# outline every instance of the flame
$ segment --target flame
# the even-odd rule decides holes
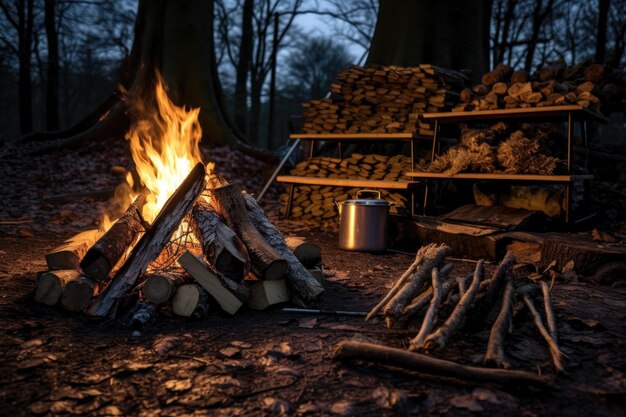
[[[129,140],[132,157],[142,184],[154,194],[154,199],[150,199],[143,209],[144,220],[152,223],[167,200],[185,179],[196,163],[201,162],[201,156],[199,148],[202,132],[198,117],[200,108],[187,109],[174,105],[168,96],[161,76],[157,72],[154,97],[135,97],[131,98],[135,112],[131,126],[125,138]]]

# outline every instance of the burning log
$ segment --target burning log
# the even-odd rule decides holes
[[[67,283],[76,278],[81,274],[75,270],[59,270],[55,271],[47,272],[38,277],[34,295],[35,301],[50,306],[56,305],[60,299],[63,291]]]
[[[211,199],[211,204],[217,213],[225,220],[228,225],[241,239],[244,243],[250,256],[253,273],[263,279],[280,279],[287,273],[288,265],[281,255],[266,241],[253,224],[246,209],[246,205],[241,194],[241,187],[236,182],[210,189]]]
[[[80,265],[85,275],[99,282],[103,281],[106,279],[113,268],[127,251],[135,242],[140,232],[144,231],[144,222],[141,212],[150,194],[147,190],[139,194],[133,203],[132,202],[126,211],[111,227],[87,252],[81,262]]]
[[[162,273],[154,274],[147,276],[142,287],[142,293],[147,301],[156,305],[164,303],[170,300],[176,291],[176,288],[184,284],[190,283],[191,278],[186,275],[174,273]]]
[[[482,280],[484,273],[483,261],[481,259],[477,264],[471,284],[450,315],[443,325],[433,333],[429,335],[423,344],[423,348],[427,350],[431,350],[444,347],[449,339],[456,331],[460,326],[467,312],[471,307],[475,296],[478,291],[480,282]]]
[[[176,292],[172,300],[172,307],[174,314],[184,317],[188,317],[196,319],[204,318],[208,315],[211,306],[208,295],[203,288],[195,284],[184,284],[177,288]]]
[[[415,273],[390,301],[383,310],[386,317],[387,325],[389,327],[402,316],[403,312],[406,307],[419,293],[424,283],[435,267],[440,267],[443,263],[445,257],[453,250],[444,244],[439,246],[435,244],[431,244],[421,248],[420,251],[423,251],[423,261],[417,268]]]
[[[509,364],[505,362],[504,349],[504,343],[507,333],[510,331],[512,319],[512,305],[514,290],[512,281],[508,280],[503,291],[501,309],[491,329],[486,353],[484,359],[484,363],[488,364],[492,363],[499,367],[509,368]]]
[[[307,268],[313,268],[320,264],[322,260],[321,251],[320,247],[314,243],[305,241],[303,238],[294,236],[286,236],[284,239],[286,245],[293,253],[300,262]]]
[[[214,209],[203,197],[197,200],[192,209],[190,219],[190,226],[192,231],[201,243],[204,254],[208,262],[214,266],[217,271],[233,279],[239,281],[247,275],[250,269],[250,258],[245,246],[232,229],[227,226]]]
[[[546,389],[550,387],[550,382],[547,378],[523,371],[495,369],[490,369],[461,365],[457,363],[399,349],[369,343],[345,341],[338,344],[333,353],[333,359],[343,361],[363,360],[381,364],[394,366],[419,372],[442,377],[447,377],[479,383],[493,383],[512,386],[528,385]]]
[[[61,299],[61,304],[64,309],[74,312],[84,311],[92,300],[96,295],[99,289],[98,283],[90,278],[83,276],[79,276],[66,283]]]
[[[251,221],[254,226],[271,246],[280,254],[287,264],[287,274],[285,278],[290,289],[299,300],[305,303],[310,303],[318,299],[322,294],[324,290],[322,286],[309,272],[302,264],[286,244],[282,234],[269,220],[262,209],[251,195],[245,193],[243,197]]]
[[[135,246],[123,266],[119,269],[106,289],[101,293],[88,310],[88,314],[96,316],[104,316],[108,314],[118,298],[127,293],[133,288],[138,277],[145,272],[147,267],[161,252],[169,241],[173,233],[179,226],[183,218],[191,208],[193,204],[205,187],[205,168],[202,163],[198,163],[172,196],[168,200],[148,231],[144,234]]]
[[[80,233],[67,240],[61,245],[45,255],[47,265],[49,271],[60,270],[67,270],[74,269],[78,270],[80,263],[88,249],[95,243],[102,233],[100,230],[89,230]]]

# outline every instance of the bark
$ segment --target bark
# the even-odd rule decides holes
[[[491,329],[489,337],[487,349],[484,360],[487,364],[492,363],[499,367],[509,368],[509,364],[505,362],[504,349],[504,342],[511,325],[512,317],[512,305],[514,289],[511,279],[506,284],[502,298],[502,302],[499,313]]]
[[[286,261],[288,266],[286,279],[289,289],[296,295],[298,299],[304,303],[311,303],[317,300],[321,296],[324,291],[322,286],[301,263],[285,243],[283,236],[267,218],[263,210],[252,196],[246,193],[244,196],[245,203],[251,219],[254,225],[261,234]]]
[[[163,272],[161,273],[153,274],[146,277],[145,281],[142,287],[142,292],[146,300],[151,303],[156,305],[164,303],[171,299],[179,286],[186,284],[191,282],[191,278],[186,275],[175,273],[169,273]]]
[[[385,365],[389,365],[435,376],[453,378],[464,381],[479,383],[492,383],[509,386],[533,386],[544,389],[552,387],[549,379],[524,371],[489,369],[462,365],[450,361],[434,358],[421,354],[364,342],[340,342],[333,352],[333,359],[344,361],[363,360]]]
[[[139,276],[145,272],[147,267],[161,252],[182,220],[205,187],[205,166],[199,162],[193,169],[174,194],[169,199],[147,232],[142,237],[135,246],[123,266],[119,269],[106,289],[101,293],[88,310],[88,314],[96,316],[106,316],[114,305],[118,297],[128,293],[134,286]]]
[[[320,247],[314,243],[306,241],[302,238],[293,236],[285,236],[285,243],[303,265],[307,268],[313,268],[321,264],[322,259]]]
[[[59,68],[58,45],[58,35],[56,25],[56,0],[45,0],[45,12],[44,21],[45,25],[48,54],[46,90],[46,128],[49,130],[59,130]]]
[[[252,267],[252,272],[260,278],[265,279],[281,279],[287,272],[288,266],[286,261],[281,256],[263,237],[255,227],[250,218],[241,191],[240,185],[236,183],[230,184],[210,189],[210,202],[215,210],[237,234],[244,243],[250,256]]]
[[[548,345],[549,349],[555,368],[559,373],[564,371],[561,358],[562,354],[558,346],[557,341],[552,338],[549,332],[545,327],[539,314],[534,305],[533,301],[528,293],[523,293],[523,300],[527,307],[540,334],[544,339]]]
[[[432,286],[433,292],[429,306],[418,334],[411,342],[410,346],[410,350],[416,350],[420,348],[426,338],[430,333],[434,325],[439,306],[442,300],[442,285],[438,268],[434,268],[432,271]]]
[[[250,258],[247,250],[244,244],[231,228],[227,226],[214,209],[205,199],[201,198],[195,203],[190,216],[190,227],[194,234],[200,242],[205,256],[208,262],[215,267],[217,271],[224,275],[237,281],[239,281],[247,275],[250,269]]]
[[[99,282],[103,281],[106,279],[113,268],[127,251],[135,242],[140,233],[144,230],[144,224],[141,211],[146,203],[149,193],[148,191],[144,191],[137,197],[124,214],[111,227],[87,252],[82,260],[80,265],[85,275]]]
[[[491,1],[468,2],[463,0],[456,0],[444,2],[433,2],[425,0],[381,0],[375,29],[367,61],[370,64],[413,66],[425,63],[456,69],[469,68],[477,78],[489,68],[489,35],[491,8]]]
[[[57,304],[60,299],[66,284],[79,276],[79,272],[75,270],[61,270],[55,271],[47,272],[38,277],[37,283],[33,297],[38,302],[50,306]]]
[[[556,344],[558,341],[558,337],[557,333],[556,320],[552,303],[551,296],[551,290],[549,286],[545,281],[541,281],[540,284],[543,296],[544,308],[546,315],[546,319],[550,335]]]

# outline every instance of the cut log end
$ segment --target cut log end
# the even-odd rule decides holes
[[[88,306],[91,301],[96,294],[99,285],[93,280],[81,276],[67,283],[63,292],[61,299],[61,304],[65,310],[75,312],[84,311]]]
[[[56,271],[44,273],[38,278],[36,287],[33,296],[36,301],[42,304],[50,306],[56,305],[59,301],[66,284],[79,276],[79,272],[74,270],[59,270],[61,271]]]

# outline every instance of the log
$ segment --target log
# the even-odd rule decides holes
[[[106,279],[113,268],[127,251],[135,242],[138,236],[144,229],[144,223],[141,211],[145,205],[150,194],[147,190],[139,194],[135,200],[131,203],[126,211],[111,227],[87,252],[81,262],[80,265],[85,275],[99,282],[103,281]]]
[[[67,270],[74,269],[78,270],[81,261],[88,250],[97,240],[101,236],[103,232],[95,229],[82,232],[68,239],[61,245],[55,248],[45,256],[46,261],[49,271],[60,270]]]
[[[279,280],[248,280],[244,281],[251,291],[250,297],[247,299],[246,303],[252,310],[263,310],[273,305],[290,301],[290,295],[285,279]]]
[[[210,204],[204,197],[197,200],[192,209],[190,219],[190,226],[192,231],[200,242],[205,256],[208,262],[214,266],[217,271],[224,275],[237,281],[241,280],[247,275],[250,270],[250,259],[247,249],[243,243],[231,228],[227,226]]]
[[[244,243],[250,256],[253,273],[263,279],[279,279],[284,277],[288,270],[288,264],[285,260],[263,237],[253,224],[251,220],[241,193],[241,186],[237,183],[232,183],[210,189],[210,203],[218,214],[225,220],[227,224],[240,238]]]
[[[422,345],[427,336],[430,334],[435,324],[435,320],[442,298],[442,285],[438,268],[434,268],[432,271],[432,284],[433,294],[428,308],[419,331],[415,338],[411,340],[409,350],[418,350]]]
[[[288,267],[287,274],[285,278],[289,288],[295,295],[305,303],[310,303],[318,299],[324,291],[323,287],[308,271],[301,263],[285,243],[282,233],[270,222],[262,209],[251,195],[244,193],[244,200],[251,220],[254,226],[271,246],[274,248],[287,263]]]
[[[512,305],[514,290],[512,281],[509,279],[506,283],[503,293],[500,311],[491,329],[486,352],[484,359],[484,364],[493,364],[499,367],[508,368],[510,365],[505,361],[504,348],[504,343],[507,333],[509,332],[512,320]]]
[[[90,278],[83,276],[79,276],[66,283],[61,299],[61,304],[64,309],[74,312],[84,311],[92,300],[97,294],[99,287],[98,283]]]
[[[164,303],[170,300],[176,291],[176,288],[184,284],[187,284],[191,282],[191,278],[189,276],[182,274],[167,272],[160,272],[162,273],[152,274],[147,276],[142,287],[142,293],[147,301],[156,305]]]
[[[454,378],[459,380],[477,383],[496,384],[507,386],[532,386],[543,389],[552,388],[551,382],[548,378],[523,371],[483,368],[463,365],[449,361],[430,357],[426,355],[389,347],[363,342],[345,341],[338,344],[333,353],[333,360],[346,361],[362,360],[384,365],[388,365],[440,377]]]
[[[431,350],[443,348],[449,339],[456,331],[460,326],[468,311],[471,307],[475,296],[479,288],[480,281],[482,280],[484,273],[483,259],[477,263],[472,282],[468,289],[458,303],[448,318],[440,328],[428,336],[423,345],[424,350]]]
[[[174,313],[179,316],[200,319],[208,316],[211,307],[208,295],[204,289],[198,285],[194,284],[184,284],[177,288],[172,301],[172,309]]]
[[[38,277],[36,286],[33,297],[38,302],[50,306],[56,305],[59,301],[66,284],[80,275],[80,272],[75,270],[59,270],[44,273]]]
[[[92,316],[106,316],[111,310],[117,299],[130,291],[134,286],[139,276],[143,274],[148,266],[162,251],[169,241],[172,235],[178,228],[183,218],[189,211],[193,204],[205,187],[205,168],[202,163],[198,163],[179,187],[168,200],[154,221],[150,229],[142,236],[133,249],[126,261],[117,272],[106,289],[102,291],[87,311]]]
[[[430,244],[425,247],[424,258],[423,262],[419,265],[414,275],[398,292],[389,302],[385,307],[383,311],[386,317],[388,327],[401,317],[405,308],[419,293],[426,279],[431,275],[433,268],[441,266],[446,256],[452,252],[451,248],[444,244],[440,245]]]
[[[321,264],[322,259],[320,246],[314,243],[305,241],[304,238],[295,236],[285,236],[285,243],[303,265],[307,268],[313,268]]]

